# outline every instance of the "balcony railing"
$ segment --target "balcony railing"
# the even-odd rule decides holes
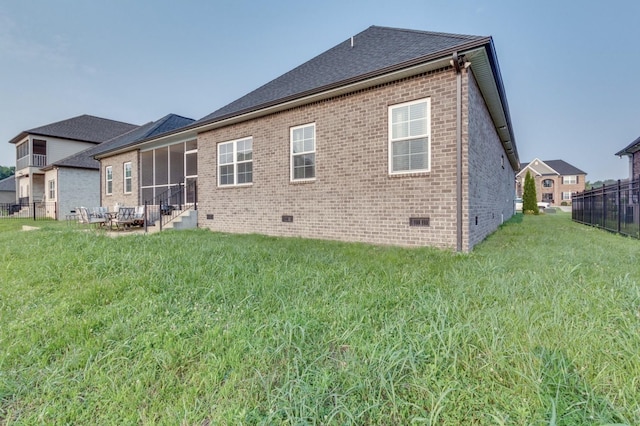
[[[34,154],[29,156],[25,156],[17,160],[16,165],[16,171],[27,167],[44,167],[47,163],[47,156],[40,154]]]

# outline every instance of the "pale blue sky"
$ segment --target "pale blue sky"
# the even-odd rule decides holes
[[[0,165],[15,165],[15,149],[8,141],[24,130],[86,113],[141,125],[170,113],[198,119],[369,27],[375,25],[433,31],[493,36],[504,82],[521,161],[562,159],[587,172],[589,181],[628,177],[628,162],[613,155],[640,135],[640,88],[636,76],[640,69],[640,45],[636,27],[640,16],[640,4],[637,0],[583,1],[448,0],[360,1],[279,1],[59,0],[0,0]]]

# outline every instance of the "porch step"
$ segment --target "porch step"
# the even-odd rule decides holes
[[[178,230],[185,229],[192,229],[197,228],[197,210],[186,210],[170,222],[163,226],[163,230],[172,229]]]

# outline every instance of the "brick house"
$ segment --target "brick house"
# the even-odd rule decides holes
[[[138,146],[139,141],[156,139],[162,135],[192,124],[195,120],[174,114],[168,114],[160,119],[146,124],[128,133],[104,143],[87,153],[100,162],[101,183],[98,192],[101,205],[113,210],[115,205],[128,206],[142,205],[145,200],[151,201],[156,193],[166,191],[169,186],[188,182],[197,174],[195,142],[195,136],[188,141],[181,141],[162,139],[159,148],[149,143],[142,152]],[[138,173],[143,165],[146,173]]]
[[[272,81],[186,127],[110,151],[100,158],[103,172],[106,162],[134,161],[130,151],[139,150],[141,161],[132,173],[140,175],[140,201],[147,199],[167,180],[157,181],[154,169],[158,155],[163,163],[175,143],[177,156],[189,152],[197,155],[198,211],[198,226],[215,231],[326,239],[407,246],[431,246],[468,252],[512,215],[516,173],[520,167],[508,106],[492,38],[409,30],[372,26]],[[166,174],[175,173],[170,162]],[[113,186],[121,185],[114,173]]]
[[[564,201],[565,205],[571,205],[571,199],[573,194],[584,191],[586,180],[586,173],[570,164],[562,160],[549,160],[543,161],[536,158],[525,166],[516,176],[517,197],[522,197],[524,186],[524,182],[527,171],[530,171],[536,183],[536,192],[538,201],[547,202],[551,205],[561,205]]]
[[[633,181],[640,179],[640,136],[625,148],[615,154],[620,157],[625,156],[629,156],[629,179]]]

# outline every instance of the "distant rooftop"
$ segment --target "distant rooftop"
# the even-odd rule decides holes
[[[89,115],[82,115],[76,117],[49,124],[24,131],[19,134],[10,141],[10,143],[17,143],[29,134],[33,135],[58,138],[85,142],[100,143],[118,136],[135,129],[137,125],[122,122]]]
[[[91,169],[99,169],[99,162],[93,158],[97,155],[129,145],[141,140],[165,133],[190,124],[195,120],[183,117],[173,114],[169,114],[164,117],[156,121],[137,127],[124,134],[75,154],[48,165],[45,169],[55,166],[62,167],[69,167]]]

